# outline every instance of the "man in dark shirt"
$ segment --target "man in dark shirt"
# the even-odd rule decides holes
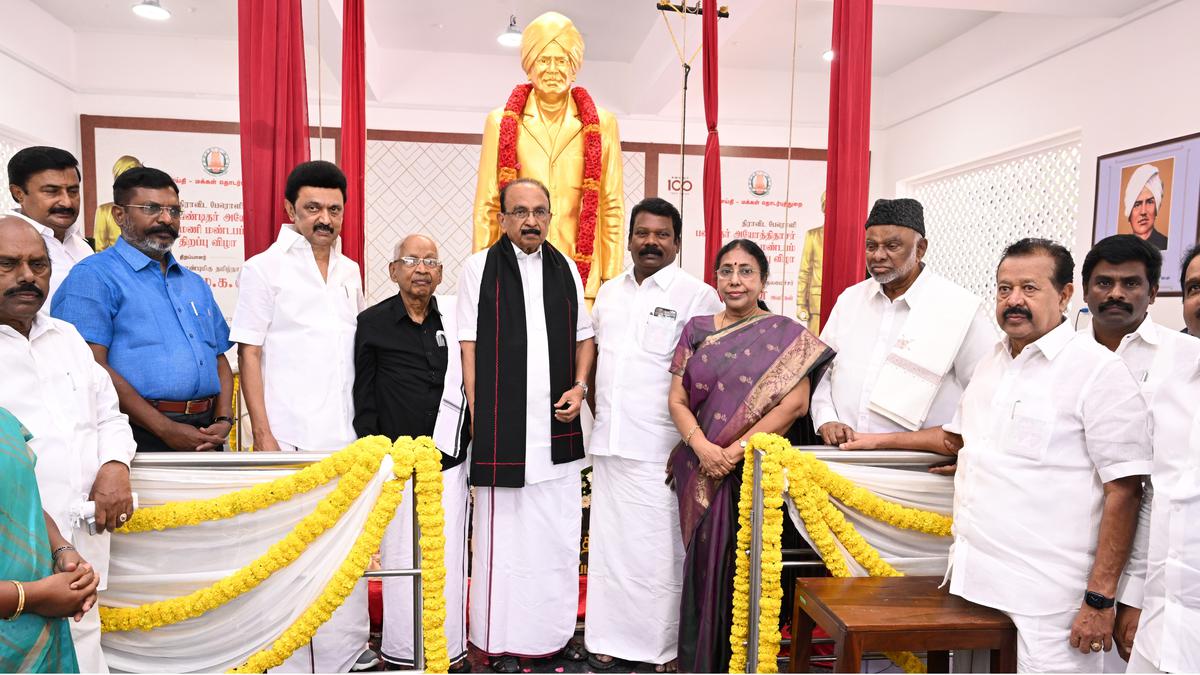
[[[409,235],[396,246],[389,272],[400,292],[359,314],[355,340],[354,429],[361,436],[382,435],[394,440],[401,436],[431,436],[442,453],[447,578],[445,583],[447,648],[454,673],[466,665],[466,540],[468,505],[465,457],[469,438],[469,425],[461,376],[461,363],[456,335],[454,296],[438,299],[433,295],[443,276],[436,243],[424,235]],[[381,654],[386,661],[401,666],[413,666],[412,585],[410,579],[392,578],[384,579],[384,622]],[[402,503],[381,545],[383,563],[386,568],[412,568],[412,490],[410,481]]]

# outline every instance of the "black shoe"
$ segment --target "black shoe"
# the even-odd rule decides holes
[[[519,661],[516,656],[506,655],[496,657],[491,657],[491,667],[494,672],[510,674],[520,672],[520,666]]]

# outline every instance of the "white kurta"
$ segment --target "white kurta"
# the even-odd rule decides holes
[[[1080,608],[1095,555],[1103,503],[1103,483],[1129,476],[1148,475],[1151,461],[1149,412],[1134,380],[1120,358],[1063,323],[1012,357],[1006,342],[979,364],[960,403],[959,412],[947,428],[964,435],[955,481],[954,538],[950,561],[951,592],[977,603],[1007,612],[1028,633],[1020,638],[1018,657],[1022,669],[1100,671],[1100,652],[1085,655],[1052,637],[1062,632],[1062,617]],[[1054,650],[1022,651],[1022,645],[1060,645]]]
[[[95,253],[82,235],[82,227],[78,222],[68,229],[63,241],[57,239],[52,228],[41,224],[27,216],[18,209],[13,209],[7,214],[17,216],[29,223],[36,229],[46,243],[50,255],[52,268],[48,294],[41,310],[44,315],[49,315],[52,299],[58,288],[76,263]]]
[[[310,243],[289,225],[283,225],[273,246],[246,261],[239,276],[239,295],[230,330],[230,341],[261,347],[265,405],[273,434],[279,442],[305,450],[335,451],[354,441],[352,388],[354,379],[353,345],[358,313],[365,308],[358,265],[335,249],[331,251],[326,280],[321,276]]]
[[[896,422],[871,410],[870,401],[882,367],[897,341],[914,305],[918,303],[937,303],[939,299],[929,291],[930,280],[938,273],[927,265],[905,294],[893,300],[888,299],[878,282],[868,279],[846,289],[839,297],[828,319],[822,327],[820,339],[838,354],[814,389],[811,406],[814,430],[829,422],[841,422],[862,433],[903,432],[909,430]],[[998,340],[998,333],[993,320],[980,310],[976,314],[958,351],[934,398],[924,424],[926,428],[942,425],[951,420],[963,391],[968,384],[976,364],[991,352]]]
[[[542,253],[525,254],[514,246],[522,281],[527,329],[526,474],[524,488],[476,488],[474,503],[469,628],[470,641],[486,653],[525,656],[548,656],[562,649],[574,633],[577,610],[579,551],[582,513],[581,472],[589,458],[556,465],[550,456],[550,406],[563,392],[550,392],[548,368],[545,359],[548,349],[543,297]],[[476,341],[480,283],[488,251],[484,249],[467,258],[458,286],[458,340],[469,342]],[[582,283],[575,266],[570,264],[579,309],[576,331],[576,341],[593,337],[592,323],[584,300]]]
[[[684,325],[695,316],[715,314],[724,308],[714,289],[674,266],[667,266],[638,284],[630,271],[602,285],[592,310],[599,351],[596,380],[597,417],[589,449],[594,463],[589,539],[588,597],[585,642],[588,650],[632,661],[663,664],[677,657],[678,624],[684,550],[678,527],[678,498],[663,479],[669,451],[681,440],[665,405],[671,381],[670,362]]]
[[[239,296],[231,327],[230,341],[261,346],[265,407],[273,433],[284,449],[337,451],[354,442],[352,389],[354,377],[353,343],[358,313],[365,308],[358,265],[335,249],[331,252],[326,278],[322,278],[309,242],[289,225],[284,224],[274,245],[244,263],[239,279]],[[310,648],[298,650],[275,672],[346,672],[366,647],[369,630],[366,584],[362,579],[350,596],[314,636]]]
[[[100,574],[101,590],[107,587],[110,534],[89,535],[87,527],[75,515],[87,499],[100,466],[112,460],[128,465],[137,451],[126,415],[120,412],[117,394],[107,371],[96,363],[89,347],[71,324],[39,313],[35,318],[28,339],[9,326],[0,324],[0,359],[4,373],[0,381],[0,406],[12,412],[34,436],[29,444],[38,457],[36,472],[43,505],[62,534]],[[82,671],[107,671],[100,648],[98,608],[94,608],[82,623],[69,622]]]
[[[1142,611],[1130,663],[1130,672],[1200,672],[1200,537],[1196,525],[1200,518],[1200,415],[1196,411],[1200,395],[1200,340],[1162,329],[1161,340],[1175,343],[1170,376],[1160,383],[1153,397],[1154,431],[1153,505],[1148,536],[1148,555],[1141,603]]]

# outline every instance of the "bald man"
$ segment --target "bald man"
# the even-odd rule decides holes
[[[0,216],[0,363],[4,364],[0,385],[0,407],[9,410],[34,435],[28,446],[37,454],[36,476],[43,507],[71,546],[60,547],[53,552],[54,571],[72,570],[87,560],[100,576],[99,591],[107,586],[110,531],[124,523],[133,512],[129,467],[136,448],[127,416],[120,411],[117,394],[108,372],[95,361],[90,348],[73,325],[40,311],[49,298],[52,272],[51,252],[41,232],[17,216]],[[100,642],[99,607],[97,603],[78,621],[69,622],[80,672],[108,672]],[[86,501],[95,503],[94,531],[75,516]],[[10,532],[9,523],[0,523],[0,531]]]
[[[466,554],[468,495],[465,451],[470,439],[456,329],[454,296],[437,298],[434,294],[443,277],[436,243],[425,235],[410,235],[397,244],[388,271],[399,293],[359,314],[355,338],[354,429],[359,436],[382,435],[394,440],[401,436],[431,436],[442,453],[444,528],[446,547],[446,638],[452,673],[468,668],[465,628],[466,598]],[[413,667],[412,579],[390,577],[383,582],[384,618],[381,656],[392,665]],[[385,535],[381,548],[384,568],[412,568],[413,503],[411,481],[406,487],[402,504]]]

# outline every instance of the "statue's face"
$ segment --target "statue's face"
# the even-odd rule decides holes
[[[566,51],[556,42],[551,42],[539,55],[528,75],[536,91],[543,95],[562,95],[568,91],[575,78],[575,72],[571,64]]]

